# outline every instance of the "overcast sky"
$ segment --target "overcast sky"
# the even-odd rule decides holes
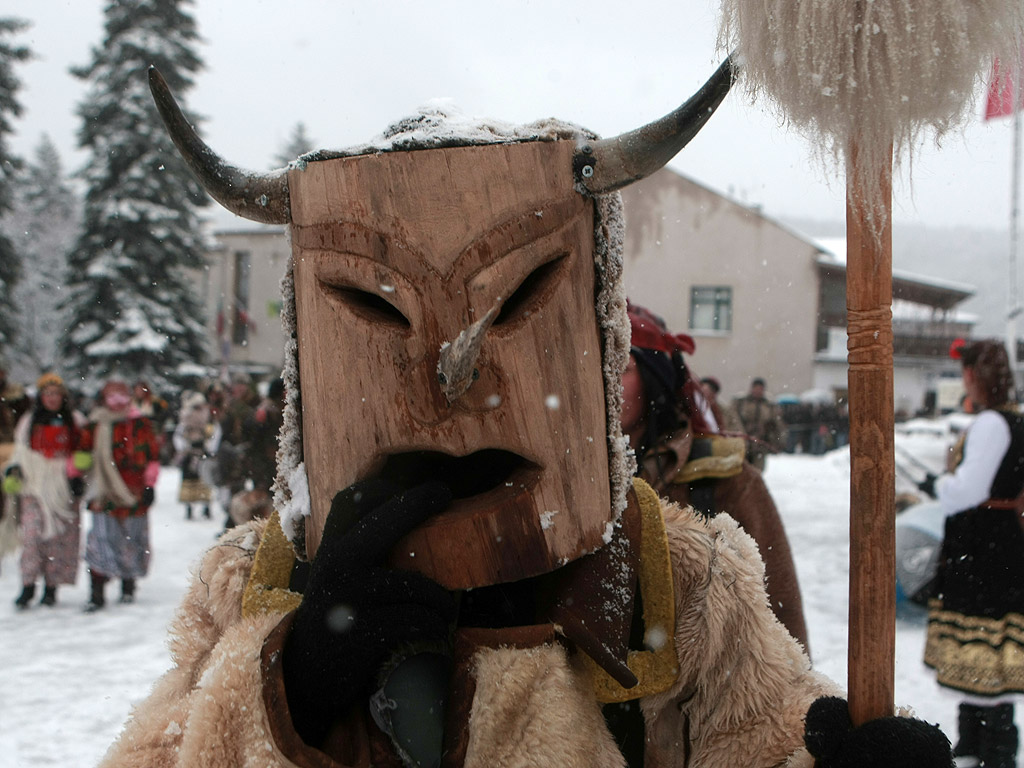
[[[721,58],[716,46],[718,4],[713,0],[525,1],[500,3],[308,0],[196,0],[192,6],[203,42],[198,51],[206,64],[184,106],[200,118],[203,137],[229,161],[254,170],[269,169],[299,120],[321,147],[335,148],[361,143],[432,98],[449,98],[466,113],[519,122],[554,116],[581,124],[609,137],[667,113],[693,93],[712,72]],[[768,215],[843,220],[844,180],[814,162],[810,145],[772,116],[766,105],[750,103],[735,89],[703,131],[671,164],[677,170],[744,203],[761,205]],[[0,0],[0,14],[26,18],[34,25],[18,39],[35,50],[36,60],[18,67],[24,111],[10,145],[17,153],[29,158],[44,131],[56,142],[67,170],[78,169],[84,160],[75,138],[80,123],[74,111],[84,96],[84,86],[68,73],[69,66],[87,64],[91,47],[102,44],[104,0]],[[895,221],[1007,229],[1010,213],[1011,119],[983,122],[979,117],[962,133],[945,138],[941,151],[928,144],[914,160],[912,183],[896,182]]]

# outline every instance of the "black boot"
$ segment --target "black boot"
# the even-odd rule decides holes
[[[953,756],[959,758],[974,758],[980,763],[978,748],[982,719],[986,708],[962,702],[959,706],[958,725],[958,741],[953,749]],[[960,760],[957,765],[968,766],[972,762],[968,760]]]
[[[1018,748],[1018,731],[1014,724],[1014,704],[1007,703],[986,709],[979,742],[979,754],[982,768],[1016,768],[1016,759]]]
[[[192,520],[192,508],[190,504],[186,504],[185,509],[185,520]]]
[[[210,508],[209,506],[205,506],[203,510],[203,515],[204,519],[211,519],[211,513]]]
[[[17,599],[15,600],[15,604],[19,610],[24,610],[28,608],[30,602],[33,598],[35,594],[35,583],[31,583],[29,584],[24,584],[22,591]]]
[[[51,607],[55,605],[56,601],[56,596],[57,586],[45,585],[44,588],[44,593],[39,603],[42,606],[46,606]]]
[[[125,604],[134,603],[135,585],[135,579],[122,579],[122,593],[119,602]]]
[[[90,571],[90,581],[91,585],[90,598],[84,609],[88,613],[95,612],[105,607],[104,589],[106,583],[108,579],[107,577]]]

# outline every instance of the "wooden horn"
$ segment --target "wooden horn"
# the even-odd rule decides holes
[[[676,155],[700,130],[717,108],[728,92],[734,79],[734,67],[731,56],[726,58],[716,71],[695,95],[674,111],[656,121],[613,138],[594,141],[581,145],[574,157],[574,170],[577,181],[593,194],[610,192],[635,182],[657,171]]]
[[[289,195],[286,171],[280,171],[268,174],[245,171],[226,163],[201,139],[183,115],[164,78],[153,65],[148,70],[150,88],[158,110],[172,140],[188,166],[196,176],[207,193],[228,210],[244,218],[268,224],[287,224],[291,220]]]

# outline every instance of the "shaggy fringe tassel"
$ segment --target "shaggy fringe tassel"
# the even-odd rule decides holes
[[[1024,4],[1019,0],[738,0],[723,0],[719,45],[725,50],[737,49],[747,92],[753,99],[765,94],[774,102],[783,119],[809,137],[824,161],[846,159],[851,142],[857,143],[857,166],[867,172],[860,181],[867,200],[875,200],[884,177],[866,169],[887,168],[890,143],[897,164],[904,151],[911,155],[928,127],[935,129],[937,142],[947,131],[960,126],[972,115],[977,86],[988,78],[994,58],[1017,62],[1024,35]]]

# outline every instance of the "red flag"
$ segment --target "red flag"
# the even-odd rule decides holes
[[[1013,73],[1001,71],[999,61],[995,61],[989,87],[984,119],[988,120],[999,117],[1012,115],[1015,110],[1024,108],[1024,93],[1015,93]]]
[[[223,301],[221,300],[218,304],[216,319],[216,334],[218,338],[222,338],[224,336],[225,328],[225,318],[224,314]]]

